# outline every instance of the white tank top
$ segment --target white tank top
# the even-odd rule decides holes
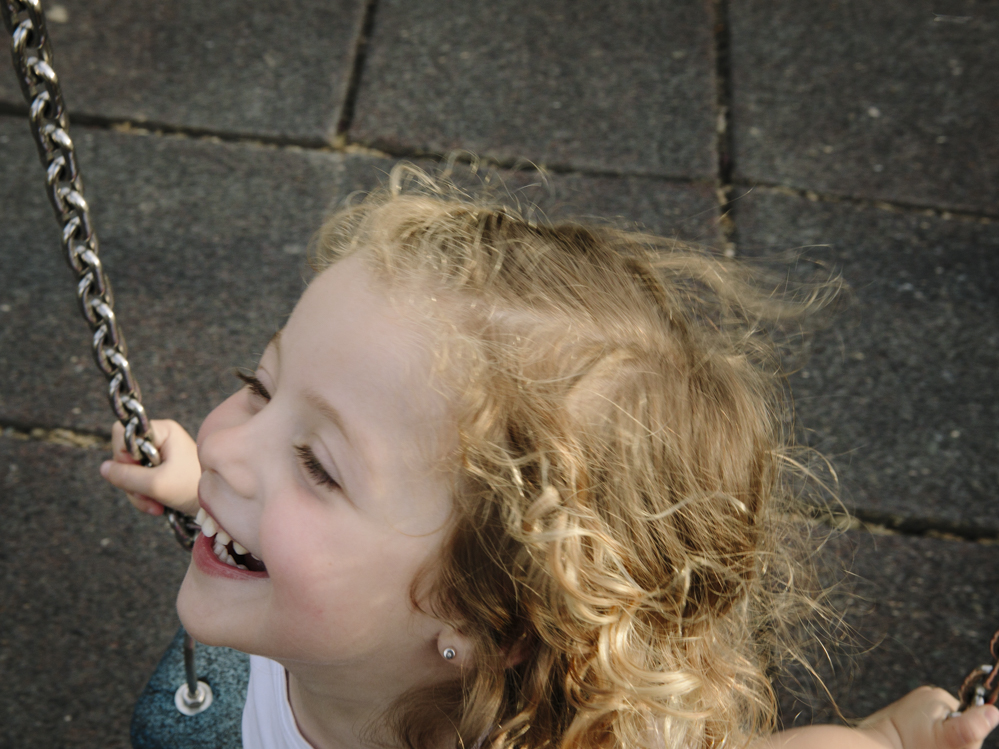
[[[251,655],[247,697],[242,716],[242,735],[243,749],[313,749],[299,731],[289,700],[286,671],[280,664],[264,657]]]
[[[242,737],[243,749],[315,749],[304,737],[299,730],[290,704],[286,671],[279,663],[260,656],[250,655],[250,673],[247,692],[247,697],[242,716]],[[471,749],[480,749],[488,736],[487,732]]]

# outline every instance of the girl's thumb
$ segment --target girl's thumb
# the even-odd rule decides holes
[[[944,720],[944,741],[943,746],[947,749],[963,749],[970,746],[979,746],[984,739],[999,723],[999,709],[992,705],[985,705],[970,708],[960,715]]]

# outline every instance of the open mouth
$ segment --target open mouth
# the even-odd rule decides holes
[[[221,527],[202,507],[196,517],[196,521],[201,527],[201,533],[207,538],[212,540],[212,550],[218,559],[228,565],[239,569],[257,572],[266,572],[266,567],[262,561],[250,552]]]

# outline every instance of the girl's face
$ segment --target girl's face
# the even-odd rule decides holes
[[[391,304],[356,255],[328,268],[305,292],[283,330],[267,345],[253,381],[217,407],[206,419],[197,436],[202,472],[199,488],[200,505],[231,538],[266,564],[266,572],[243,571],[219,560],[202,534],[177,602],[183,625],[201,642],[228,646],[284,661],[334,665],[378,658],[404,668],[439,658],[436,641],[444,625],[410,605],[410,587],[421,567],[431,561],[440,547],[450,511],[449,482],[441,460],[455,444],[456,432],[443,397],[431,384],[431,351],[413,321],[419,314],[415,306]]]

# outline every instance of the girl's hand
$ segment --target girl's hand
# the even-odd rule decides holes
[[[973,707],[952,718],[947,716],[958,707],[958,701],[950,694],[939,688],[921,687],[864,720],[857,728],[876,737],[887,739],[887,746],[896,749],[978,749],[987,735],[999,724],[999,710],[994,706]]]
[[[921,687],[862,721],[857,728],[828,725],[816,725],[793,729],[773,735],[752,745],[752,749],[979,749],[984,739],[999,723],[999,709],[993,706],[974,707],[953,718],[948,717],[958,706],[958,701],[943,689]]]
[[[196,443],[178,423],[172,420],[153,420],[151,424],[153,441],[160,453],[163,462],[154,469],[137,464],[125,447],[123,426],[116,422],[112,429],[112,459],[101,464],[100,473],[111,484],[125,491],[130,501],[137,509],[152,515],[161,515],[164,511],[164,505],[189,515],[195,515],[199,508],[197,491],[201,472]]]

